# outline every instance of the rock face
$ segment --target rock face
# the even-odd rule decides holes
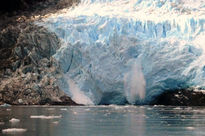
[[[53,58],[51,57],[56,51],[60,46],[60,42],[54,33],[48,32],[45,28],[37,26],[30,22],[31,23],[20,23],[14,26],[10,25],[6,28],[0,31],[0,74],[0,104],[5,103],[16,105],[27,105],[50,104],[57,104],[76,105],[76,103],[71,100],[57,85],[57,79],[62,76],[57,64]]]
[[[79,0],[8,0],[0,2],[0,71],[0,104],[6,103],[10,104],[19,105],[39,105],[37,104],[78,105],[74,102],[58,87],[57,82],[58,78],[62,78],[62,75],[57,63],[51,56],[53,55],[60,46],[59,40],[54,33],[48,32],[45,28],[34,25],[33,22],[36,18],[34,16],[40,17],[46,14],[55,12],[60,9],[71,6]]]
[[[154,106],[154,104],[159,105],[164,105],[181,106],[205,106],[205,95],[204,91],[200,91],[200,90],[195,91],[193,88],[191,88],[184,90],[186,89],[167,91],[163,93],[157,97],[155,99],[152,103]]]
[[[3,0],[1,1],[0,2],[0,28],[5,28],[9,25],[7,24],[12,24],[15,26],[17,23],[22,22],[29,21],[29,19],[31,19],[35,16],[41,17],[42,16],[50,13],[54,13],[61,9],[71,7],[69,6],[75,5],[80,2],[78,1],[80,0]]]
[[[76,2],[79,0],[2,0],[0,3],[0,13],[11,13],[15,12],[24,11],[28,12],[29,11],[35,11],[36,9],[41,10],[51,8],[59,9],[68,6],[70,6],[74,3],[72,2]]]

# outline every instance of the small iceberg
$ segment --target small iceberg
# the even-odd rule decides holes
[[[63,111],[67,111],[67,108],[62,108],[59,110]]]
[[[13,118],[9,120],[9,122],[14,123],[20,122],[20,120],[15,118]]]
[[[196,128],[192,127],[186,127],[187,130],[194,130]]]
[[[53,121],[55,122],[51,122],[54,124],[57,125],[60,123],[58,121]]]
[[[3,128],[2,133],[6,134],[4,133],[12,134],[26,132],[27,130],[28,129],[18,128],[7,128],[9,129],[4,129]]]
[[[30,118],[37,119],[53,119],[62,118],[62,115],[56,116],[47,116],[43,115],[35,116],[37,115],[34,115],[30,116]]]
[[[5,103],[1,105],[0,106],[3,107],[10,107],[12,105]]]

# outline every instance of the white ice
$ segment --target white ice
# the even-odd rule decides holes
[[[9,120],[9,122],[13,123],[17,123],[21,121],[20,120],[15,118],[13,118]]]
[[[25,132],[27,131],[27,129],[19,128],[9,128],[7,129],[2,129],[2,133],[9,134],[13,134]]]
[[[52,116],[39,115],[31,115],[30,118],[35,119],[55,119],[62,118],[62,115],[57,116],[51,115]]]
[[[41,21],[35,23],[45,27],[50,31],[55,32],[61,41],[62,45],[54,56],[59,63],[65,76],[59,80],[59,84],[63,90],[77,102],[84,104],[122,104],[127,102],[132,103],[148,103],[157,95],[166,90],[171,90],[190,87],[205,88],[205,22],[205,0],[113,0],[84,0],[76,6],[68,9],[64,9],[57,13],[47,16]],[[140,68],[133,69],[133,65],[140,61]],[[129,88],[133,88],[130,92]]]

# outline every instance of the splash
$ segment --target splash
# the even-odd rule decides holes
[[[76,103],[81,104],[89,105],[93,105],[93,103],[90,99],[90,98],[85,95],[83,91],[80,90],[78,86],[77,86],[73,80],[69,79],[68,80],[69,88],[72,95],[72,101],[73,99]]]
[[[134,104],[135,104],[138,99],[138,102],[142,101],[145,97],[145,93],[146,91],[145,89],[146,83],[142,70],[141,64],[138,62],[134,62],[132,65],[131,71],[130,71],[125,75],[124,80],[124,84],[125,94],[127,99],[129,103]]]

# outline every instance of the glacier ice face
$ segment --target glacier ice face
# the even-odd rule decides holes
[[[62,89],[70,95],[76,102],[84,104],[123,104],[128,102],[132,104],[137,103],[148,103],[157,95],[166,90],[190,87],[205,87],[205,3],[201,0],[104,0],[82,0],[78,6],[68,9],[63,10],[58,13],[47,16],[40,22],[36,22],[36,24],[44,26],[51,31],[55,32],[62,42],[62,46],[54,56],[59,62],[64,73],[64,76],[59,83]]]

